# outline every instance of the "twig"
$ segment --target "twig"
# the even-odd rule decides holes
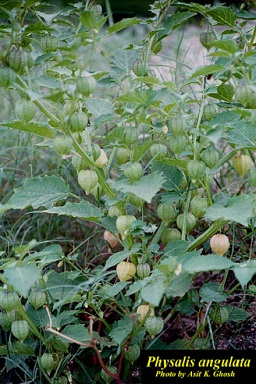
[[[90,317],[90,326],[89,324],[90,330],[91,341],[90,343],[86,342],[82,342],[61,333],[53,328],[52,327],[52,320],[51,315],[49,309],[47,305],[44,306],[44,307],[47,313],[49,319],[49,323],[46,327],[46,331],[48,331],[72,343],[79,345],[84,348],[93,348],[97,356],[99,363],[101,367],[107,374],[109,376],[113,379],[117,381],[118,384],[124,384],[121,380],[119,376],[120,376],[121,367],[120,365],[117,374],[112,373],[106,366],[102,358],[100,350],[96,347],[95,340],[93,336],[93,329],[92,329],[94,317]],[[120,360],[122,361],[122,357]]]

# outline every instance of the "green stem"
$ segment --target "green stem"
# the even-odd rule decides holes
[[[114,162],[116,156],[117,148],[116,146],[115,146],[112,151],[109,157],[109,159],[108,163],[105,168],[106,170],[106,175],[109,175],[110,171],[111,168]]]
[[[108,17],[110,27],[111,26],[115,25],[114,24],[113,15],[112,17],[112,12],[110,4],[110,1],[109,0],[105,0],[106,9]]]
[[[29,317],[25,311],[21,303],[19,301],[17,305],[18,309],[18,310],[22,316],[24,320],[26,320],[34,334],[38,337],[39,340],[44,341],[44,339],[40,333],[35,325]]]
[[[127,235],[125,239],[127,243],[129,251],[130,250],[131,250],[133,246],[133,239],[132,235]]]
[[[136,330],[135,334],[136,336],[143,327],[147,319],[147,318],[151,316],[152,309],[154,309],[153,307],[149,306],[149,308],[144,318],[141,321],[140,320],[138,325],[136,325],[135,330]]]
[[[204,329],[206,325],[207,321],[208,313],[211,305],[211,301],[207,306],[203,322],[202,323],[199,327],[196,332],[191,338],[184,349],[189,349],[190,347]]]
[[[252,49],[254,42],[254,41],[256,37],[256,27],[255,25],[254,30],[252,36],[248,45],[248,50],[250,51]]]
[[[225,156],[221,158],[215,166],[214,170],[219,168],[228,161],[233,158],[237,151],[238,150],[234,149],[232,150]]]
[[[228,296],[229,296],[234,292],[240,287],[241,287],[240,283],[237,283],[233,288],[228,291]]]
[[[207,176],[205,176],[204,179],[204,183],[203,185],[206,191],[208,203],[208,204],[210,207],[213,203],[211,192],[211,191],[207,178]]]
[[[148,62],[149,56],[150,56],[150,52],[152,47],[152,45],[156,36],[157,35],[153,35],[149,40],[148,43],[145,56],[144,57],[144,69],[145,69]],[[168,11],[169,7],[171,3],[169,0],[168,5],[165,6],[162,11],[159,15],[159,17],[156,24],[155,29],[156,31],[161,24],[163,19]],[[105,0],[107,1],[109,0]]]
[[[83,134],[82,134],[85,140],[86,145],[88,148],[88,152],[91,153],[92,151],[92,144],[90,135],[88,129],[88,127],[86,127],[83,132]]]
[[[164,222],[161,222],[161,223],[151,242],[151,244],[157,244],[160,240],[163,233],[167,227],[165,223],[164,225]]]
[[[165,318],[164,320],[164,324],[165,324],[170,320],[177,310],[176,308],[176,304],[174,307],[170,312]]]
[[[233,223],[232,240],[233,238],[232,245],[232,246],[230,254],[230,260],[232,261],[234,253],[235,247],[235,241],[234,243],[235,235],[235,226]],[[221,282],[222,289],[226,288],[225,287],[226,282],[229,274],[229,269],[226,269],[223,278]]]
[[[8,286],[8,282],[7,281],[0,272],[0,280],[3,284]]]
[[[184,348],[186,350],[190,348],[193,343],[198,337],[202,331],[203,331],[205,327],[205,323],[203,324],[198,328],[196,332],[191,338]]]
[[[187,197],[184,211],[184,215],[182,229],[182,235],[181,239],[184,240],[186,240],[187,226],[187,220],[189,208],[190,203],[192,194],[192,191],[190,187],[188,193]]]
[[[204,112],[205,104],[205,80],[202,81],[204,81],[203,84],[203,89],[202,102],[199,109],[199,113],[197,121],[196,128],[199,129],[203,116]]]

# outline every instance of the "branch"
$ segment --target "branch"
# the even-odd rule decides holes
[[[120,371],[118,370],[117,374],[112,373],[106,366],[102,358],[100,350],[99,350],[95,344],[95,339],[94,341],[92,329],[93,318],[91,316],[90,323],[90,331],[91,341],[90,343],[86,342],[81,342],[73,338],[63,334],[60,332],[52,328],[52,320],[51,315],[49,309],[47,305],[45,305],[45,309],[47,313],[49,320],[49,325],[47,325],[45,329],[50,332],[70,342],[81,346],[85,348],[93,348],[97,356],[99,363],[101,367],[107,374],[109,376],[113,379],[117,381],[118,384],[123,384],[119,376],[120,375]]]

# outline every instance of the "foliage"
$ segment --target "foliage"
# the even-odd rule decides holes
[[[139,365],[141,350],[160,347],[170,349],[217,348],[215,336],[223,325],[244,322],[252,317],[250,305],[254,301],[256,263],[253,251],[256,216],[255,178],[256,122],[256,68],[255,45],[256,28],[250,23],[256,19],[255,13],[222,5],[213,6],[167,0],[154,2],[148,19],[127,18],[113,24],[111,14],[103,15],[100,7],[88,1],[72,4],[62,9],[41,2],[26,0],[21,8],[15,1],[1,9],[0,43],[1,47],[1,96],[4,108],[0,124],[5,135],[12,135],[14,130],[25,132],[36,140],[27,144],[31,152],[36,145],[44,168],[31,177],[25,175],[22,181],[5,182],[8,192],[0,205],[3,229],[13,218],[26,224],[26,217],[36,217],[39,239],[11,236],[11,231],[3,231],[1,237],[10,236],[1,249],[0,272],[0,345],[7,374],[36,383],[63,383],[73,378],[76,383],[109,382],[126,383],[132,375],[134,383],[140,382]],[[199,17],[205,29],[201,38],[202,48],[209,61],[203,66],[186,69],[166,81],[155,59],[161,56],[165,40],[195,17]],[[60,242],[58,233],[47,245],[47,238],[42,239],[42,220],[49,225],[54,217],[63,220],[66,229],[76,223],[80,242],[74,248],[65,246],[70,242],[67,236]],[[172,341],[162,337],[172,325],[176,316],[185,317],[195,315],[194,330]],[[143,30],[143,37],[127,42],[125,35],[136,28]],[[47,154],[58,159],[47,169]],[[13,309],[10,292],[17,293],[18,301]],[[233,300],[234,295],[243,298],[238,303]],[[224,249],[218,241],[226,238]],[[214,247],[210,248],[210,240],[214,237]],[[141,316],[141,305],[147,312]]]

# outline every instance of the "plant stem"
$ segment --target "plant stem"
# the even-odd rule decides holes
[[[174,307],[166,317],[164,320],[164,324],[165,324],[170,320],[177,310],[176,308],[176,304]]]
[[[115,25],[114,24],[114,22],[111,8],[109,0],[105,0],[106,9],[108,17],[110,27],[111,26]]]
[[[208,204],[210,207],[213,203],[211,192],[211,189],[208,182],[207,177],[207,176],[204,177],[204,181],[203,185],[206,191]]]
[[[44,339],[42,335],[40,333],[37,328],[34,324],[33,322],[29,317],[25,311],[21,303],[19,301],[17,305],[18,309],[18,310],[22,316],[24,320],[26,320],[34,334],[38,337],[39,340],[44,341]]]
[[[205,313],[204,319],[200,326],[198,328],[194,335],[191,338],[184,349],[189,349],[190,347],[200,334],[204,329],[207,321],[208,313],[211,305],[211,301],[207,306]]]
[[[182,231],[182,235],[181,239],[184,240],[186,240],[187,226],[187,220],[189,208],[190,203],[192,194],[192,190],[189,188],[186,201],[184,212],[183,220]]]
[[[151,244],[157,244],[161,238],[162,235],[164,231],[167,227],[165,223],[164,225],[164,222],[161,222],[161,223],[151,242]]]
[[[255,25],[254,30],[252,36],[248,45],[248,50],[250,51],[252,49],[254,42],[254,41],[256,37],[256,27]]]

